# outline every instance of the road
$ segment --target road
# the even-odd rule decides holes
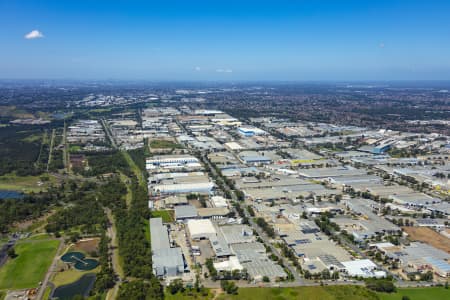
[[[59,238],[60,242],[56,254],[53,259],[51,266],[49,268],[41,285],[38,289],[38,291],[36,295],[36,299],[41,300],[43,299],[43,296],[45,292],[47,285],[49,285],[49,281],[52,274],[52,273],[56,271],[57,263],[59,259],[59,257],[64,246],[64,242],[62,238]]]
[[[101,119],[102,124],[105,132],[107,134],[109,141],[110,139],[111,144],[114,149],[117,149],[117,145],[114,138],[113,137],[107,124],[105,120],[103,119]]]
[[[63,145],[63,161],[64,167],[67,173],[70,171],[69,160],[68,155],[69,150],[67,140],[67,126],[66,121],[64,121],[63,136],[63,141],[62,139]]]
[[[269,246],[273,254],[277,256],[278,258],[294,277],[296,284],[300,285],[304,285],[305,281],[300,275],[291,263],[287,258],[283,257],[279,252],[270,242],[268,237],[262,230],[253,220],[246,209],[243,208],[245,215],[249,221],[250,225],[258,234],[265,244]],[[226,192],[231,195],[233,201],[239,202],[233,190],[229,186],[222,176],[218,174],[215,168],[213,167],[206,154],[200,155],[200,157],[204,165],[208,165],[208,166],[211,171],[213,176],[219,180],[223,181],[223,186]],[[181,129],[182,128],[185,133],[187,133],[186,129],[181,123],[177,122]],[[233,207],[233,211],[238,215],[237,209]]]
[[[115,227],[115,221],[111,211],[108,207],[104,209],[108,219],[108,225],[106,234],[110,240],[111,259],[113,271],[117,276],[117,280],[114,287],[108,291],[106,299],[109,300],[116,299],[118,293],[119,287],[122,282],[124,278],[124,274],[119,262],[119,259],[117,239]]]
[[[252,217],[249,214],[247,210],[243,206],[243,210],[245,215],[249,221],[250,226],[255,230],[266,245],[271,249],[272,253],[276,255],[283,264],[291,273],[294,277],[295,281],[299,284],[305,284],[305,280],[299,274],[290,261],[286,258],[280,254],[278,249],[274,247],[270,241],[270,239],[262,229],[254,222]],[[209,160],[205,154],[201,157],[203,162],[203,163],[208,165],[211,171],[215,178],[219,178],[223,181],[223,185],[225,189],[231,196],[233,201],[239,201],[231,188],[227,184],[225,180],[217,173],[215,168],[211,164]],[[239,214],[234,207],[233,206],[234,213]]]
[[[52,158],[54,143],[56,129],[53,129],[52,131],[50,144],[49,151],[49,155],[47,165],[46,171],[49,172],[49,169]]]

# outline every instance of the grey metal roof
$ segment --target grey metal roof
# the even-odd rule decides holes
[[[151,218],[150,221],[151,243],[151,247],[153,251],[156,251],[162,249],[170,248],[170,246],[167,229],[162,223],[162,218]]]
[[[194,206],[190,205],[183,205],[179,206],[176,206],[175,209],[175,213],[176,219],[194,218],[197,217],[197,210]]]

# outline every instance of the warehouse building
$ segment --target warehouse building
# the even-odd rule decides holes
[[[194,219],[198,217],[198,212],[196,208],[194,206],[190,205],[180,205],[175,207],[175,217],[176,221],[183,221],[191,219]]]
[[[150,221],[152,255],[153,273],[158,277],[174,277],[182,275],[187,269],[187,265],[185,264],[181,248],[177,247],[171,249],[170,245],[167,228],[162,222],[162,218],[151,218]]]
[[[190,220],[187,222],[188,228],[189,233],[192,240],[201,240],[208,239],[212,236],[213,236],[217,235],[216,230],[211,221],[212,220],[206,219],[203,219],[199,220]]]
[[[151,186],[153,193],[168,194],[191,193],[210,193],[215,185],[211,182],[197,182],[195,183],[191,183],[169,184],[159,184]]]
[[[355,277],[372,278],[370,277],[378,278],[382,278],[386,277],[386,272],[384,271],[377,270],[377,265],[368,259],[359,259],[357,260],[347,261],[342,263],[345,269],[346,274],[351,277]]]

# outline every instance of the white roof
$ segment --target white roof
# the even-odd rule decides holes
[[[211,196],[211,201],[212,201],[215,207],[228,207],[228,206],[227,202],[225,198],[220,196],[213,196],[212,198]]]
[[[215,269],[219,271],[225,271],[242,270],[243,268],[238,259],[236,256],[232,256],[228,258],[230,259],[225,261],[214,263],[214,265]]]
[[[241,147],[238,143],[234,142],[229,142],[224,144],[232,150],[238,150],[243,149],[242,146]]]
[[[200,220],[189,220],[187,224],[191,236],[196,236],[215,235],[216,231],[210,219],[202,219]]]
[[[342,262],[342,263],[350,276],[354,276],[371,277],[374,275],[373,270],[377,267],[375,263],[368,259],[362,259],[358,260],[350,261]]]

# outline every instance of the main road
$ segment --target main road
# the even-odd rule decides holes
[[[296,283],[300,285],[306,284],[304,279],[303,279],[295,268],[289,260],[280,254],[278,249],[274,247],[266,233],[253,221],[253,219],[245,208],[243,208],[244,213],[250,224],[253,229],[257,232],[259,236],[263,241],[271,250],[278,258],[294,277]],[[207,165],[211,171],[213,176],[219,180],[223,181],[223,186],[226,192],[230,194],[233,201],[239,202],[234,192],[228,185],[226,181],[218,174],[216,170],[212,165],[206,155],[201,155],[201,159],[203,163]],[[234,206],[233,205],[233,209],[236,214],[239,214]]]

